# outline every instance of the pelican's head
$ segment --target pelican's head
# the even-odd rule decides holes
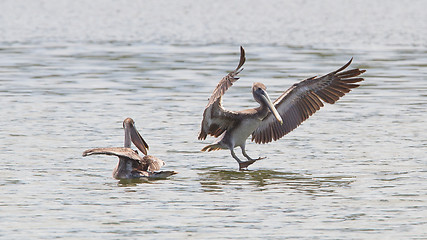
[[[257,82],[256,81],[253,85],[252,90],[253,96],[256,101],[262,105],[267,106],[268,108],[277,120],[278,121],[282,124],[283,124],[283,121],[280,115],[275,107],[271,101],[266,91],[266,88],[264,84]]]
[[[135,126],[135,122],[130,118],[126,118],[123,122],[123,127],[125,131],[125,140],[124,147],[129,147],[130,149],[131,141],[132,141],[137,148],[145,155],[147,155],[147,151],[149,148],[148,144],[146,143],[137,130]]]

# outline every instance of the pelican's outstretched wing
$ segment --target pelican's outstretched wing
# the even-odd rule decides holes
[[[199,133],[198,139],[201,140],[206,139],[207,134],[217,137],[234,124],[235,118],[232,117],[236,114],[234,112],[225,110],[221,105],[222,97],[228,88],[233,85],[233,83],[240,78],[235,77],[244,69],[240,67],[242,67],[245,62],[245,52],[242,46],[239,51],[241,52],[239,64],[235,70],[231,72],[223,78],[221,80],[216,87],[212,94],[206,107],[204,111],[200,134]]]
[[[349,62],[339,69],[321,77],[314,77],[307,79],[295,84],[282,94],[274,103],[283,120],[282,126],[270,112],[261,124],[252,134],[252,141],[259,143],[267,143],[273,140],[277,140],[293,130],[323,106],[322,101],[333,104],[352,89],[360,86],[355,83],[365,80],[361,77],[355,78],[367,70],[354,69],[342,72],[345,69],[351,64],[353,57]]]
[[[136,161],[141,162],[145,161],[138,154],[138,153],[130,148],[118,147],[112,147],[110,148],[100,148],[90,149],[83,152],[83,156],[95,155],[96,154],[114,155],[114,156],[127,158]]]

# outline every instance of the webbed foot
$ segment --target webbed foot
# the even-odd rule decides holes
[[[247,167],[259,160],[265,159],[267,157],[258,157],[260,158],[244,161],[246,162],[239,162],[239,171],[246,170],[247,170]]]

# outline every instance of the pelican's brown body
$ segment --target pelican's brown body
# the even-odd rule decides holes
[[[164,165],[163,161],[153,156],[147,155],[148,145],[141,136],[134,125],[134,121],[130,118],[126,118],[123,123],[125,134],[124,147],[98,148],[87,150],[83,152],[83,156],[98,154],[113,155],[118,157],[119,161],[113,172],[113,177],[117,179],[154,178],[164,178],[178,173],[174,171],[164,171],[156,172]],[[131,149],[131,143],[132,141],[135,145],[145,156],[141,157],[136,150]]]
[[[257,82],[253,84],[252,91],[254,99],[261,105],[256,108],[239,111],[228,111],[222,107],[222,97],[228,88],[232,86],[238,79],[236,76],[243,70],[242,67],[245,61],[245,53],[243,48],[241,47],[240,61],[237,68],[222,79],[214,90],[204,111],[201,125],[201,129],[198,139],[203,140],[209,135],[220,138],[215,143],[205,146],[201,151],[210,151],[222,149],[229,149],[233,158],[238,162],[240,170],[246,168],[253,163],[261,158],[253,159],[248,156],[245,150],[246,139],[252,134],[252,141],[259,143],[266,143],[279,139],[297,127],[323,106],[323,102],[333,104],[352,89],[358,87],[355,83],[365,80],[362,78],[355,78],[366,70],[354,69],[342,72],[346,68],[350,65],[352,58],[349,62],[339,69],[321,77],[312,77],[295,84],[282,94],[279,98],[272,102],[268,96],[264,84]],[[241,161],[235,154],[234,147],[240,147],[244,156],[249,160]]]

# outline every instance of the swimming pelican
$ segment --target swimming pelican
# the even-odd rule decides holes
[[[131,179],[147,177],[148,178],[164,178],[178,173],[174,171],[165,171],[157,172],[165,163],[161,160],[153,156],[146,154],[149,147],[136,129],[134,121],[130,118],[126,118],[123,122],[124,131],[125,131],[124,147],[100,148],[90,149],[83,152],[83,156],[98,154],[113,155],[119,157],[119,161],[113,172],[113,177],[117,179]],[[138,152],[131,149],[131,140],[137,148],[146,156],[143,157],[139,156]]]
[[[342,67],[335,71],[320,77],[312,77],[295,84],[282,94],[282,95],[272,103],[267,93],[265,85],[256,81],[252,87],[252,92],[254,99],[261,105],[258,107],[241,111],[231,111],[227,110],[222,107],[222,97],[228,88],[232,86],[239,78],[235,77],[244,69],[242,67],[245,62],[245,50],[240,46],[240,61],[236,69],[224,77],[218,84],[212,94],[204,111],[201,125],[201,129],[198,139],[203,140],[209,135],[220,138],[215,143],[205,146],[201,151],[211,151],[223,149],[229,149],[233,158],[239,163],[239,170],[244,169],[258,160],[263,158],[254,159],[248,156],[245,150],[246,139],[251,135],[254,142],[260,144],[268,143],[279,139],[297,127],[323,106],[322,101],[328,103],[333,104],[352,89],[360,86],[354,83],[360,82],[364,80],[363,78],[354,78],[365,72],[365,70],[355,69],[344,71],[351,63],[352,59]],[[238,158],[234,151],[234,147],[240,147],[243,155],[248,161],[243,161]]]

